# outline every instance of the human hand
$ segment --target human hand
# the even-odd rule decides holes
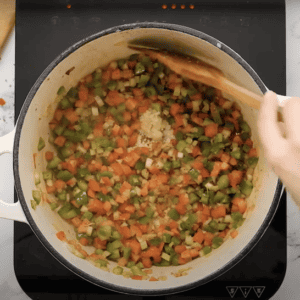
[[[277,120],[277,110],[278,106],[277,95],[273,92],[270,91],[265,94],[264,99],[259,112],[258,121],[258,128],[260,139],[265,155],[270,166],[279,177],[300,209],[300,98],[296,97],[292,97],[286,102],[282,112],[284,121],[284,124],[279,124]],[[284,128],[284,134],[283,136],[282,125]]]

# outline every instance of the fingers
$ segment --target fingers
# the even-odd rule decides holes
[[[289,142],[292,143],[294,147],[299,148],[300,148],[300,98],[294,97],[288,100],[285,104],[283,110],[283,116],[285,124],[286,130],[286,135]]]
[[[277,118],[277,109],[278,105],[276,93],[272,92],[267,92],[264,97],[264,100],[260,108],[258,119],[258,128],[260,136],[261,142],[268,158],[272,164],[280,163],[279,160],[286,155],[287,151],[287,141],[282,137],[280,129],[278,125]]]

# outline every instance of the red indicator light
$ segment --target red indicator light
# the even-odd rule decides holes
[[[189,7],[190,9],[194,9],[195,7],[192,3]]]
[[[185,9],[187,7],[183,4],[179,7],[181,7],[181,9]]]
[[[68,3],[67,8],[70,9],[71,7],[70,3],[69,5]]]
[[[162,9],[167,9],[167,5],[165,4],[163,4],[162,7]]]
[[[172,4],[171,8],[174,9],[176,9],[177,5],[176,7],[176,4]]]

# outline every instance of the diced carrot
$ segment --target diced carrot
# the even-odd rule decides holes
[[[106,212],[103,205],[103,201],[102,203],[101,201],[97,199],[92,199],[94,200],[90,200],[88,204],[88,210],[91,212],[96,213],[102,215],[106,214]]]
[[[124,132],[129,136],[131,136],[133,132],[133,131],[128,125],[124,125],[123,128]]]
[[[181,257],[185,259],[187,259],[191,258],[191,256],[190,249],[188,249],[186,250],[181,253]]]
[[[131,232],[129,228],[130,227],[124,226],[120,226],[118,230],[121,235],[126,239],[129,239],[131,236]]]
[[[122,184],[121,189],[120,187],[119,193],[122,194],[127,190],[130,190],[132,186],[128,182],[124,181]]]
[[[241,183],[243,176],[243,172],[239,170],[233,170],[232,172],[228,174],[229,181],[231,186],[234,188],[236,188],[237,185]]]
[[[62,180],[56,180],[54,184],[57,189],[60,190],[64,189],[66,185],[66,183]]]
[[[143,276],[139,275],[132,275],[131,278],[135,280],[142,280],[143,278]]]
[[[75,103],[75,107],[80,108],[84,107],[86,102],[82,100],[77,100]]]
[[[209,215],[211,215],[211,211],[209,207],[205,205],[204,204],[202,214],[205,215],[211,216]]]
[[[233,166],[237,165],[237,160],[233,157],[231,157],[229,161],[229,164]]]
[[[106,212],[110,211],[110,210],[112,206],[110,202],[109,201],[105,201],[103,205],[103,209],[104,208]]]
[[[140,194],[141,192],[141,196],[147,196],[148,194],[148,186],[146,183],[142,188]]]
[[[126,258],[122,257],[118,260],[118,265],[122,267],[125,267],[127,265],[128,261]]]
[[[197,231],[193,237],[193,241],[201,244],[203,242],[204,238],[204,233],[200,230],[198,231]]]
[[[142,89],[140,88],[133,88],[132,92],[134,96],[139,96],[137,97],[144,95],[144,93]]]
[[[136,108],[137,104],[136,100],[135,100],[132,98],[128,98],[125,103],[125,105],[128,110],[132,111]]]
[[[57,238],[61,240],[62,241],[64,241],[66,238],[65,233],[62,231],[60,231],[56,233]]]
[[[78,228],[78,233],[86,233],[87,229],[89,225],[89,221],[88,219],[84,219]]]
[[[141,253],[141,257],[153,257],[153,258],[157,257],[161,255],[161,251],[157,248],[159,247],[151,246],[147,249],[147,250]]]
[[[237,120],[240,116],[241,115],[239,111],[235,110],[236,111],[233,111],[231,115],[233,116],[233,118]]]
[[[79,239],[79,243],[84,246],[87,246],[89,243],[88,239],[84,237],[83,237]]]
[[[73,187],[76,183],[76,179],[74,178],[72,178],[66,182],[66,184]]]
[[[202,126],[203,122],[203,119],[198,116],[194,113],[191,115],[191,120],[195,123],[201,126]]]
[[[257,152],[256,148],[253,148],[249,150],[248,155],[250,157],[257,157]]]
[[[149,108],[149,106],[147,105],[143,106],[139,106],[138,109],[139,113],[142,114],[140,113],[145,113]]]
[[[149,168],[149,172],[152,174],[156,174],[160,173],[160,169],[156,168],[158,167],[153,166]]]
[[[129,122],[131,119],[131,113],[126,111],[123,113],[123,117],[125,122]]]
[[[188,185],[191,179],[191,176],[188,174],[183,174],[183,183],[184,185]]]
[[[120,127],[119,125],[115,124],[114,125],[112,129],[112,133],[114,136],[118,136],[119,135]]]
[[[129,147],[131,147],[135,146],[136,142],[137,144],[138,136],[139,135],[136,131],[136,133],[133,133],[130,137],[128,143]]]
[[[126,243],[131,249],[134,254],[140,254],[141,252],[141,246],[139,242],[136,240],[134,239],[130,239],[126,241]]]
[[[101,185],[100,190],[104,195],[107,195],[109,191],[108,191],[106,187],[102,186]]]
[[[182,245],[176,245],[174,249],[176,253],[181,254],[182,253],[187,249],[186,246]]]
[[[242,214],[244,214],[247,209],[247,203],[245,199],[241,198],[237,198],[239,197],[235,198],[232,201],[233,206],[237,206],[238,211]]]
[[[210,173],[209,172],[206,168],[202,168],[201,170],[201,174],[202,178],[205,178],[210,177]]]
[[[223,217],[225,217],[226,213],[226,207],[221,205],[211,209],[211,214],[212,218],[217,219]]]
[[[129,79],[135,76],[134,75],[134,74],[132,70],[130,69],[125,69],[124,71],[123,69],[122,75],[124,79]]]
[[[175,207],[175,208],[180,215],[184,215],[186,212],[186,206],[181,203],[178,203]]]
[[[50,151],[47,151],[45,154],[45,158],[47,161],[51,161],[53,159],[54,155],[54,153]]]
[[[88,150],[90,147],[90,142],[86,140],[85,141],[84,139],[83,144],[84,149]]]
[[[170,113],[173,117],[174,116],[182,112],[183,110],[181,106],[177,103],[175,103],[171,105],[170,109]]]
[[[134,151],[130,151],[132,152],[129,152],[123,160],[123,161],[131,167],[134,167],[137,161],[140,159],[140,155],[139,155]]]
[[[141,228],[142,233],[148,233],[148,225],[146,224],[139,224],[140,230]]]
[[[125,102],[125,98],[121,96],[121,94],[116,90],[112,91],[109,91],[105,99],[105,102],[110,106],[119,106],[120,104]]]
[[[73,124],[78,121],[79,117],[79,116],[76,112],[76,111],[71,108],[69,109],[67,109],[65,113],[65,116],[68,121],[72,124]]]
[[[224,152],[223,154],[222,152],[221,158],[220,158],[222,162],[224,162],[229,163],[230,159],[230,155],[229,154]]]
[[[212,138],[218,133],[218,124],[214,123],[210,124],[205,127],[205,136]]]
[[[66,138],[63,136],[57,136],[54,141],[54,143],[60,147],[63,147],[66,141]]]
[[[126,144],[125,139],[121,138],[118,138],[117,141],[117,145],[118,147],[122,147],[122,148],[126,147]]]
[[[203,163],[195,160],[192,165],[193,168],[201,171],[204,167]],[[201,174],[202,176],[202,173]]]
[[[106,242],[106,240],[102,240],[98,237],[96,237],[95,239],[94,237],[93,246],[97,249],[104,249],[102,250],[106,249],[107,240]]]
[[[102,179],[101,179],[105,185],[106,186],[112,186],[113,185],[112,182],[111,182],[109,177],[102,177]]]
[[[111,165],[111,166],[115,174],[115,175],[120,176],[124,174],[123,170],[120,163],[114,163],[112,164]]]
[[[239,146],[243,145],[243,141],[239,135],[237,135],[233,138],[233,142],[238,144]]]
[[[48,186],[47,184],[46,189],[46,190],[48,194],[55,193],[56,192],[56,188],[53,184],[53,186]]]
[[[95,192],[99,192],[100,190],[100,186],[98,182],[92,179],[90,179],[88,185],[88,186],[91,190]]]
[[[195,157],[199,155],[200,155],[201,151],[200,152],[200,147],[198,146],[194,146],[192,150],[192,156]]]
[[[150,281],[157,281],[159,280],[154,277],[152,275],[149,280]]]
[[[122,213],[121,215],[120,213],[119,220],[124,220],[125,221],[130,219],[131,214],[129,213]]]
[[[175,122],[175,127],[179,127],[184,126],[184,119],[183,115],[178,114],[174,116]]]
[[[169,180],[169,175],[167,174],[158,174],[156,178],[157,181],[161,184],[167,184]]]
[[[111,76],[112,80],[119,80],[121,77],[121,70],[118,68],[117,68],[112,71]]]
[[[79,100],[86,102],[88,100],[89,90],[88,88],[83,85],[80,85],[78,93]]]
[[[232,238],[234,238],[238,235],[238,231],[237,230],[233,230],[230,234]]]
[[[125,176],[128,176],[134,173],[132,171],[131,169],[128,165],[122,164],[121,163],[121,167],[123,172]]]
[[[108,157],[108,161],[111,163],[117,160],[119,156],[118,153],[114,152],[111,152]]]
[[[186,262],[188,261],[184,258],[180,256],[178,259],[178,263],[181,265],[188,263]]]
[[[218,176],[218,174],[219,174],[221,170],[222,164],[222,163],[217,161],[214,163],[213,170],[211,172],[211,176],[214,177]]]
[[[141,122],[139,120],[135,121],[131,126],[131,128],[134,132],[134,130],[139,130],[141,127]]]
[[[54,114],[54,118],[58,121],[60,121],[62,118],[64,114],[63,110],[57,109],[56,109]]]
[[[116,202],[120,203],[124,203],[127,199],[125,196],[117,195],[115,199],[116,201]]]
[[[140,228],[136,225],[131,225],[130,227],[131,235],[133,236],[137,235],[135,236],[140,237],[142,236],[142,232]],[[128,207],[127,205],[127,207],[126,210]]]
[[[204,245],[207,246],[211,246],[212,242],[213,237],[214,239],[214,234],[210,233],[211,232],[206,232],[204,235]]]
[[[93,190],[89,189],[87,191],[87,195],[92,198],[95,198],[95,192]]]
[[[245,142],[245,144],[249,146],[251,149],[253,146],[253,142],[249,137]]]

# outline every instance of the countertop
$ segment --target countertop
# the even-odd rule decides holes
[[[287,239],[288,247],[287,252],[288,260],[286,274],[285,278],[280,288],[271,300],[295,300],[300,298],[300,212],[298,207],[294,203],[288,194],[287,215]],[[286,53],[287,95],[300,97],[300,0],[286,0]],[[0,219],[0,264],[1,268],[0,277],[0,298],[4,300],[23,300],[29,298],[20,287],[15,276],[13,266],[13,221]],[[0,108],[0,136],[5,135],[13,129],[14,111],[14,91],[15,33],[14,30],[1,56],[0,65],[0,98],[4,98],[7,104]],[[0,199],[13,203],[13,183],[12,160],[10,153],[0,156],[0,164],[1,168],[0,177]],[[285,45],[278,45],[279,48]]]

